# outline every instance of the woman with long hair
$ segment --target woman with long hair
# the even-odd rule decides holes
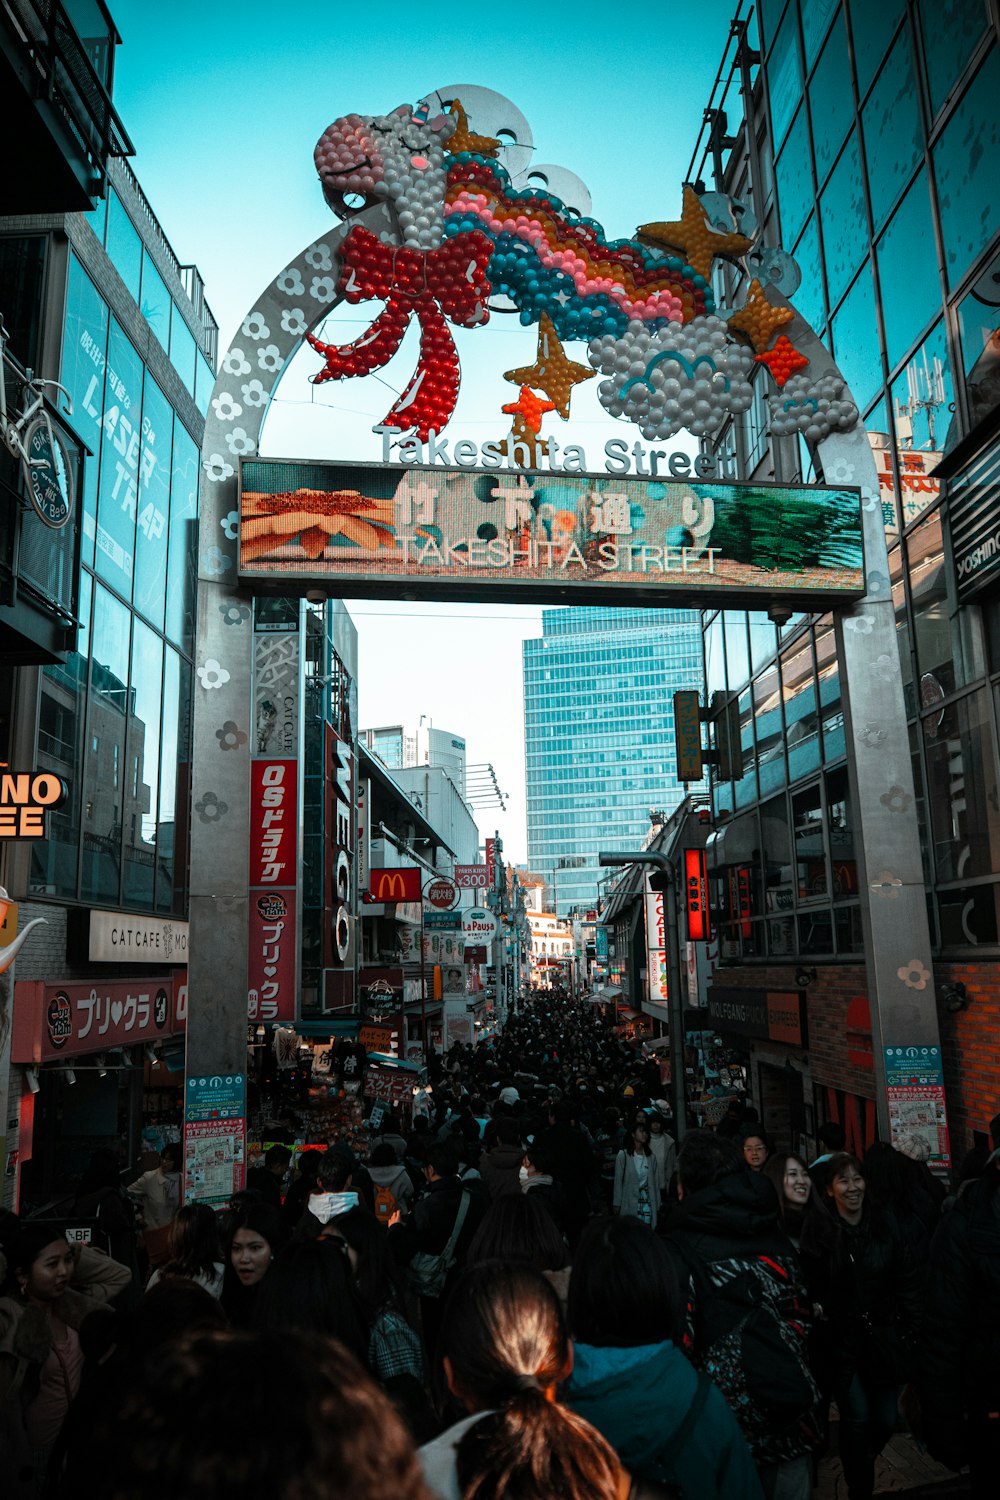
[[[255,1310],[254,1322],[257,1329],[312,1331],[338,1340],[363,1364],[367,1362],[368,1331],[361,1308],[345,1244],[330,1238],[294,1240],[279,1251],[262,1283]]]
[[[424,1374],[421,1338],[403,1313],[404,1298],[399,1271],[389,1249],[388,1237],[370,1212],[359,1207],[335,1217],[324,1229],[321,1240],[337,1242],[345,1250],[354,1278],[359,1308],[368,1333],[367,1358],[373,1373],[385,1386],[406,1376],[421,1383]]]
[[[147,1284],[147,1292],[165,1278],[183,1278],[193,1281],[215,1297],[222,1295],[225,1264],[216,1213],[207,1204],[191,1203],[180,1208],[169,1227],[169,1247],[166,1263],[154,1270]]]
[[[636,1218],[654,1230],[658,1219],[663,1188],[658,1160],[650,1146],[650,1134],[648,1122],[644,1118],[635,1123],[627,1133],[624,1145],[617,1155],[614,1174],[613,1203],[615,1214]]]
[[[799,1248],[806,1214],[810,1211],[823,1211],[821,1198],[813,1184],[806,1164],[800,1155],[790,1152],[778,1152],[768,1158],[761,1169],[763,1175],[771,1181],[775,1189],[782,1226],[795,1247]]]
[[[612,1448],[592,1426],[556,1400],[557,1389],[572,1367],[572,1353],[557,1297],[546,1279],[528,1267],[486,1265],[469,1268],[455,1285],[444,1313],[439,1351],[448,1388],[468,1414],[419,1452],[428,1485],[443,1500],[550,1500],[556,1496],[572,1500],[627,1500],[631,1481]]]
[[[682,1351],[681,1298],[671,1257],[661,1237],[632,1217],[593,1219],[584,1232],[575,1253],[569,1293],[569,1327],[574,1340],[574,1367],[562,1391],[567,1404],[604,1434],[630,1472],[652,1482],[678,1484],[682,1493],[703,1500],[760,1500],[760,1487],[749,1447],[723,1394],[702,1374],[698,1373]]]
[[[529,1266],[542,1273],[553,1286],[565,1309],[569,1283],[569,1247],[543,1197],[536,1192],[501,1197],[491,1204],[470,1243],[467,1260],[469,1265],[491,1262]]]
[[[277,1210],[259,1201],[243,1202],[230,1213],[227,1237],[223,1286],[221,1302],[234,1328],[248,1328],[253,1326],[256,1306],[263,1282],[269,1272],[276,1253],[284,1246],[290,1236],[290,1230]]]

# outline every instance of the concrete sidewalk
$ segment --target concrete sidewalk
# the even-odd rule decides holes
[[[875,1494],[889,1494],[938,1500],[959,1500],[970,1493],[967,1475],[956,1475],[923,1453],[909,1434],[895,1434],[876,1462]],[[847,1500],[847,1490],[837,1452],[837,1425],[835,1421],[831,1426],[830,1452],[820,1463],[817,1487],[814,1491],[814,1500]]]

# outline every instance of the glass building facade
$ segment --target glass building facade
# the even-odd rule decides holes
[[[530,870],[546,875],[559,915],[575,907],[593,907],[604,872],[598,864],[598,852],[639,849],[650,830],[650,812],[670,812],[684,794],[676,776],[672,693],[701,686],[701,640],[699,612],[579,608],[543,610],[541,638],[524,641],[523,656],[528,858]]]

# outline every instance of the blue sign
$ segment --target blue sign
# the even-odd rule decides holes
[[[887,1086],[895,1087],[940,1085],[944,1082],[940,1047],[926,1045],[914,1046],[890,1046],[884,1048]]]
[[[185,1119],[192,1122],[216,1119],[236,1119],[245,1116],[245,1075],[239,1073],[231,1075],[216,1075],[194,1076],[188,1078],[185,1102]]]
[[[426,930],[453,931],[459,931],[462,927],[462,911],[430,911],[425,909],[423,915],[423,925]]]
[[[598,962],[606,963],[608,956],[608,940],[609,936],[607,927],[600,924],[595,927],[595,950],[596,958]]]

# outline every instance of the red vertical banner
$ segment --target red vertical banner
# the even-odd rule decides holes
[[[492,890],[495,886],[495,838],[487,838],[485,841],[485,859],[487,871],[488,883],[488,888]]]
[[[750,869],[746,865],[729,869],[730,904],[731,912],[738,922],[741,936],[748,939],[751,935]]]
[[[298,809],[297,761],[286,759],[252,761],[251,771],[249,916],[248,923],[248,1021],[260,1023],[294,1020],[296,1012]]]
[[[684,850],[685,884],[685,902],[687,914],[689,941],[709,941],[711,937],[711,928],[708,905],[706,854],[704,849],[689,849]]]

